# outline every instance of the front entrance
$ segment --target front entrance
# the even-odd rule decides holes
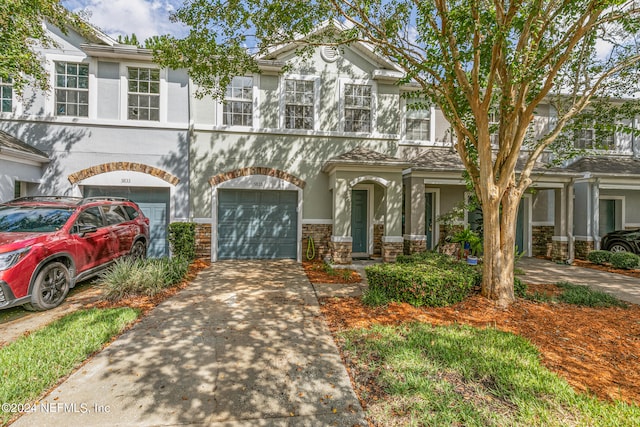
[[[352,252],[353,256],[364,256],[368,255],[368,190],[352,190],[351,228],[352,236]]]
[[[434,220],[434,193],[428,191],[425,195],[425,223],[426,245],[426,249],[429,250],[433,249],[434,235],[434,226],[433,228]]]
[[[617,216],[616,201],[615,199],[599,199],[599,233],[600,237],[601,237],[610,232],[616,230],[616,220]]]

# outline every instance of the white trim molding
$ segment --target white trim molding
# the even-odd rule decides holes
[[[320,225],[333,225],[334,222],[333,219],[303,219],[301,224]]]
[[[415,241],[425,241],[427,240],[427,236],[425,235],[416,235],[404,234],[403,237],[404,240]]]
[[[382,239],[382,243],[402,243],[405,241],[404,240],[403,236],[382,236],[381,241]]]
[[[386,188],[390,185],[390,181],[383,178],[370,175],[365,175],[367,176],[363,176],[356,178],[349,182],[349,186],[353,188],[354,187],[362,182],[371,181],[375,182]]]
[[[353,240],[352,236],[339,236],[331,235],[331,242],[340,243],[351,243],[354,241]]]

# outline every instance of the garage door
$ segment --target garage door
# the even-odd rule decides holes
[[[286,191],[220,190],[218,194],[218,259],[262,259],[297,258],[297,191]]]
[[[169,206],[170,193],[168,188],[126,187],[86,186],[82,189],[85,197],[105,196],[112,197],[122,197],[127,198],[137,203],[143,212],[150,220],[150,239],[148,251],[148,256],[154,258],[164,257],[168,255],[168,245],[167,236],[168,218],[167,214]]]

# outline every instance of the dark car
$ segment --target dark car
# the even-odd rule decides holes
[[[92,277],[120,257],[127,256],[142,258],[146,256],[149,239],[149,221],[134,202],[124,199],[110,198],[34,197],[27,197],[0,204],[0,309],[21,305],[30,310],[46,310],[58,306],[65,298],[69,290],[79,281]]]
[[[639,229],[619,230],[611,232],[602,237],[601,248],[613,252],[632,252],[640,255],[640,227]]]

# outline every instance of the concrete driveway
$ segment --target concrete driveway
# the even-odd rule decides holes
[[[619,274],[606,272],[588,268],[555,263],[551,261],[535,258],[528,258],[524,257],[518,262],[517,267],[521,268],[526,274],[519,277],[526,283],[538,284],[564,282],[569,282],[578,285],[583,285],[612,294],[622,300],[640,305],[640,279]]]
[[[189,287],[160,305],[137,325],[92,359],[35,406],[35,412],[26,414],[15,422],[15,426],[58,426],[81,425],[102,426],[191,425],[200,424],[216,426],[340,426],[367,425],[366,421],[330,333],[319,313],[317,298],[300,265],[290,261],[230,261],[216,263],[199,275]]]

